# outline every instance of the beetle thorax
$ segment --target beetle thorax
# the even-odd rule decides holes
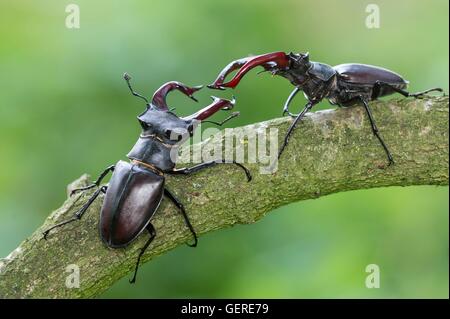
[[[193,128],[192,121],[187,121],[180,118],[174,114],[168,111],[161,111],[153,108],[149,108],[137,118],[142,127],[142,131],[138,140],[127,156],[131,159],[141,161],[154,166],[163,171],[172,170],[175,166],[177,148],[191,135]]]
[[[297,54],[291,53],[288,55],[289,59],[289,67],[283,70],[281,70],[276,74],[284,77],[289,80],[292,84],[296,86],[301,87],[306,83],[307,83],[310,77],[308,71],[311,67],[311,63],[309,60],[309,54]]]

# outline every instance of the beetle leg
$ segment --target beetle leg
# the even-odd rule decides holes
[[[150,237],[141,249],[136,262],[134,274],[131,280],[128,281],[131,283],[135,283],[138,270],[139,266],[140,260],[142,256],[143,255],[150,244],[154,239],[156,235],[156,232],[152,224],[150,222],[146,227],[146,228],[149,233]]]
[[[51,227],[45,231],[43,233],[43,238],[46,239],[51,230],[81,219],[83,215],[98,196],[101,192],[106,194],[107,186],[103,186],[94,192],[93,194],[89,199],[82,207],[79,211],[76,212],[72,218],[68,219],[57,224]]]
[[[400,94],[406,97],[411,97],[418,98],[428,93],[433,92],[443,92],[443,88],[432,88],[421,92],[411,93],[405,90],[395,87],[395,86],[385,82],[380,81],[376,81],[374,85],[372,95],[372,99],[377,99],[375,98],[379,97],[380,91],[382,87],[387,87]]]
[[[76,192],[88,190],[92,188],[97,187],[99,186],[101,182],[108,173],[114,171],[115,165],[110,165],[112,166],[107,167],[100,175],[94,183],[85,187],[78,188],[71,191],[70,196],[73,196]]]
[[[221,126],[230,120],[240,115],[240,113],[238,112],[233,112],[232,114],[220,122],[205,120],[206,121],[202,121],[202,123],[209,123],[214,124],[218,126]]]
[[[227,65],[219,74],[215,81],[207,87],[214,89],[223,89],[227,87],[233,88],[237,86],[244,75],[249,71],[254,68],[258,66],[262,66],[266,70],[275,72],[281,69],[288,69],[290,62],[289,57],[283,52],[275,52],[236,60]],[[237,69],[239,69],[235,76],[229,81],[225,83],[223,82],[228,74]]]
[[[287,145],[289,141],[290,136],[292,133],[297,124],[305,115],[305,114],[311,110],[313,106],[317,104],[321,100],[316,100],[314,101],[309,101],[306,105],[302,112],[299,114],[297,116],[293,121],[288,129],[288,130],[285,136],[284,141],[279,151],[278,156],[278,160]]]
[[[435,88],[427,89],[427,90],[419,92],[411,93],[409,93],[409,96],[412,97],[417,98],[428,93],[433,92],[443,92],[443,89],[441,88],[437,88],[437,87]]]
[[[246,167],[241,164],[234,161],[230,162],[226,162],[221,160],[222,161],[213,161],[201,163],[197,165],[191,167],[185,168],[175,169],[171,171],[165,172],[169,174],[180,175],[186,175],[197,172],[198,171],[202,169],[217,165],[218,164],[233,164],[238,166],[243,169],[247,177],[247,181],[251,181],[252,177],[250,172]]]
[[[287,112],[288,114],[288,115],[292,117],[295,117],[299,114],[294,114],[289,111],[289,105],[296,95],[300,90],[300,88],[296,86],[289,96],[285,103],[283,109],[283,114],[282,112],[283,117]]]
[[[192,247],[196,247],[198,242],[197,235],[187,215],[183,204],[176,198],[172,192],[171,192],[166,188],[164,188],[164,193],[174,204],[180,211],[184,219],[187,226],[191,232],[194,238],[194,243],[192,244],[188,244],[188,246]]]
[[[359,97],[359,98],[363,104],[367,114],[368,115],[372,130],[373,133],[377,138],[381,144],[385,151],[387,155],[389,163],[388,165],[394,164],[394,161],[392,156],[387,146],[382,138],[379,134],[379,131],[374,120],[371,110],[367,101],[363,97]]]

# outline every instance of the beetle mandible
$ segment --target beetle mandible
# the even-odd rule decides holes
[[[173,202],[180,212],[186,224],[194,238],[194,243],[188,245],[194,248],[197,244],[197,235],[187,215],[183,205],[165,185],[165,174],[187,175],[217,164],[233,164],[243,169],[249,182],[252,177],[248,169],[241,164],[236,162],[213,161],[205,162],[186,168],[175,168],[176,163],[176,150],[187,138],[191,137],[199,122],[209,122],[220,126],[240,114],[236,111],[220,123],[205,120],[220,110],[232,110],[236,100],[230,100],[214,97],[211,104],[191,115],[186,117],[179,117],[170,110],[166,102],[166,96],[170,91],[178,90],[193,100],[197,101],[193,95],[197,91],[203,86],[191,87],[175,81],[165,83],[154,94],[151,102],[133,90],[130,81],[131,77],[125,73],[124,77],[132,94],[145,100],[147,106],[145,111],[137,117],[142,129],[139,139],[127,156],[131,162],[120,161],[106,168],[94,183],[88,186],[73,190],[72,194],[94,188],[98,188],[81,208],[73,217],[57,224],[46,230],[43,235],[46,239],[51,230],[80,219],[94,201],[102,193],[106,194],[101,210],[99,226],[100,236],[105,244],[110,247],[115,248],[127,246],[145,230],[149,232],[149,238],[141,249],[136,262],[134,274],[129,283],[135,282],[140,260],[147,248],[155,237],[156,233],[151,221],[157,210],[164,195]],[[100,187],[100,184],[109,172],[114,172],[108,184]]]
[[[403,77],[396,73],[387,69],[370,65],[353,63],[337,65],[333,67],[326,64],[309,60],[309,53],[299,54],[279,52],[275,52],[261,55],[239,59],[231,62],[222,70],[214,82],[207,86],[214,89],[235,88],[246,73],[255,67],[260,66],[274,75],[279,75],[289,80],[295,87],[285,103],[283,109],[283,115],[287,113],[291,116],[295,117],[287,132],[278,154],[279,159],[288,142],[290,135],[299,121],[317,104],[323,99],[327,99],[332,104],[344,107],[360,104],[364,106],[370,122],[373,134],[377,137],[388,157],[389,165],[395,163],[387,146],[379,133],[368,102],[380,97],[392,94],[396,92],[406,97],[413,97],[417,98],[427,93],[434,91],[442,92],[442,88],[433,88],[422,92],[410,93],[406,90],[408,83]],[[289,111],[289,104],[299,91],[303,91],[308,102],[300,114],[294,114]],[[224,83],[226,76],[235,70],[239,70],[230,81]]]

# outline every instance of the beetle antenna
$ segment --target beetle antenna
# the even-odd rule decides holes
[[[131,77],[128,73],[124,73],[123,77],[125,80],[133,96],[135,96],[141,98],[145,101],[148,106],[149,104],[149,102],[147,98],[134,91],[132,87],[130,82],[131,78]]]

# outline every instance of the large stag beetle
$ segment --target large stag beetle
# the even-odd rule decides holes
[[[197,243],[197,235],[186,213],[183,205],[165,185],[165,174],[187,175],[219,163],[236,165],[243,169],[248,180],[251,180],[250,172],[241,164],[234,162],[229,163],[217,161],[206,162],[187,168],[175,168],[174,148],[178,147],[188,138],[192,135],[199,122],[209,122],[220,125],[239,114],[235,113],[220,123],[205,120],[220,110],[231,110],[235,104],[234,99],[230,100],[214,97],[212,103],[192,115],[185,117],[179,117],[170,110],[166,102],[166,95],[173,90],[178,90],[195,101],[193,94],[203,87],[190,87],[178,82],[169,82],[160,87],[154,94],[151,102],[133,90],[130,83],[130,76],[125,73],[124,77],[132,94],[145,100],[147,109],[137,118],[143,130],[136,144],[128,154],[129,162],[120,161],[104,170],[93,184],[73,191],[72,193],[98,188],[89,199],[73,217],[53,226],[44,232],[45,239],[51,230],[80,219],[100,193],[105,193],[105,197],[101,211],[99,226],[100,235],[105,244],[110,247],[115,248],[127,246],[145,230],[149,233],[149,237],[138,256],[133,277],[130,282],[135,282],[140,259],[144,252],[155,237],[156,233],[151,221],[157,210],[164,195],[173,202],[179,210],[194,238],[194,242],[188,245],[194,247]],[[109,172],[114,172],[108,184],[100,187],[100,183]]]
[[[329,103],[344,107],[358,105],[363,105],[367,113],[373,133],[378,139],[383,147],[388,157],[389,165],[395,163],[387,146],[380,135],[369,106],[369,101],[397,92],[407,97],[419,97],[431,91],[443,91],[439,88],[433,88],[419,93],[410,93],[405,90],[408,83],[402,76],[384,68],[369,65],[352,63],[338,65],[333,67],[324,63],[309,61],[309,54],[299,54],[279,52],[274,52],[257,56],[239,59],[232,62],[223,69],[213,83],[207,86],[214,89],[235,88],[246,73],[255,67],[260,66],[275,75],[279,75],[289,80],[295,87],[284,105],[283,114],[287,113],[295,118],[288,130],[282,146],[279,151],[278,158],[280,157],[289,140],[290,135],[297,124],[313,106],[317,104],[323,99],[328,99]],[[289,104],[299,91],[303,91],[308,101],[302,112],[298,114],[292,114],[289,110]],[[227,75],[235,70],[239,70],[229,82],[224,82]]]

